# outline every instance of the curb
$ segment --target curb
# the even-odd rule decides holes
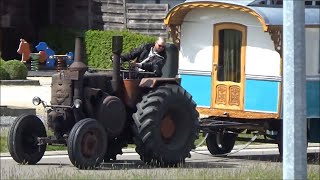
[[[0,106],[0,115],[3,116],[18,116],[25,113],[36,115],[36,109],[34,108],[27,108],[11,106]]]
[[[39,70],[41,71],[28,71],[28,77],[50,77],[54,74],[57,73],[57,70],[41,70],[43,71]]]
[[[39,80],[0,80],[0,85],[13,86],[40,86],[40,84]]]

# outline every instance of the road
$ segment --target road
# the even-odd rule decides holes
[[[192,157],[186,159],[186,163],[181,168],[204,169],[238,169],[247,166],[256,166],[263,163],[274,164],[281,168],[281,163],[279,160],[278,150],[275,148],[259,148],[257,149],[245,149],[239,152],[232,154],[227,157],[213,157],[206,149],[202,149],[192,152],[191,153]],[[1,161],[1,179],[11,178],[32,177],[32,178],[43,177],[43,173],[54,172],[57,174],[61,173],[76,174],[80,172],[84,173],[85,171],[80,171],[70,163],[68,156],[65,152],[60,153],[52,153],[49,155],[45,155],[37,165],[27,166],[29,165],[19,165],[8,156],[4,156],[0,157]],[[139,158],[138,154],[130,150],[121,155],[117,155],[117,161],[113,161],[112,163],[103,163],[100,169],[87,171],[91,173],[104,173],[109,172],[103,170],[122,170],[141,171],[144,169],[156,169],[144,164]],[[308,164],[312,166],[319,166],[319,160],[320,152],[319,147],[308,147]],[[161,171],[161,168],[157,168]]]

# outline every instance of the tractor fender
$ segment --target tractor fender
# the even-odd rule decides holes
[[[140,82],[139,87],[144,88],[154,88],[160,85],[165,84],[175,84],[180,85],[181,83],[181,78],[142,78]]]

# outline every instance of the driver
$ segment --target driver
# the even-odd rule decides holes
[[[130,63],[132,67],[134,67],[139,71],[143,71],[154,72],[157,77],[160,77],[162,74],[162,68],[164,65],[166,61],[166,57],[165,46],[166,42],[165,38],[161,37],[159,37],[156,41],[155,43],[151,43],[145,44],[137,48],[133,49],[130,53],[122,55],[121,56],[121,60],[123,61],[127,61],[136,59],[136,60]]]

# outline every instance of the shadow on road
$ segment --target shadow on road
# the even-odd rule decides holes
[[[151,169],[160,168],[159,166],[151,165],[146,164],[139,160],[117,160],[115,161],[104,163],[101,165],[101,170],[114,170],[133,169]],[[192,168],[234,168],[238,167],[238,164],[234,164],[229,162],[227,163],[223,162],[207,161],[205,162],[187,162],[183,164],[178,165],[177,167],[180,168],[187,168],[185,169]],[[164,167],[162,168],[166,168],[168,167]]]
[[[226,158],[235,159],[240,159],[251,160],[260,161],[277,162],[282,162],[282,158],[278,154],[276,155],[256,155],[238,156],[229,156]],[[312,164],[319,165],[320,163],[320,153],[308,153],[307,156],[307,162],[308,164]]]
[[[36,166],[40,165],[47,166],[59,166],[57,167],[71,166],[71,164],[63,163],[38,163],[34,165],[27,165],[30,166]]]

